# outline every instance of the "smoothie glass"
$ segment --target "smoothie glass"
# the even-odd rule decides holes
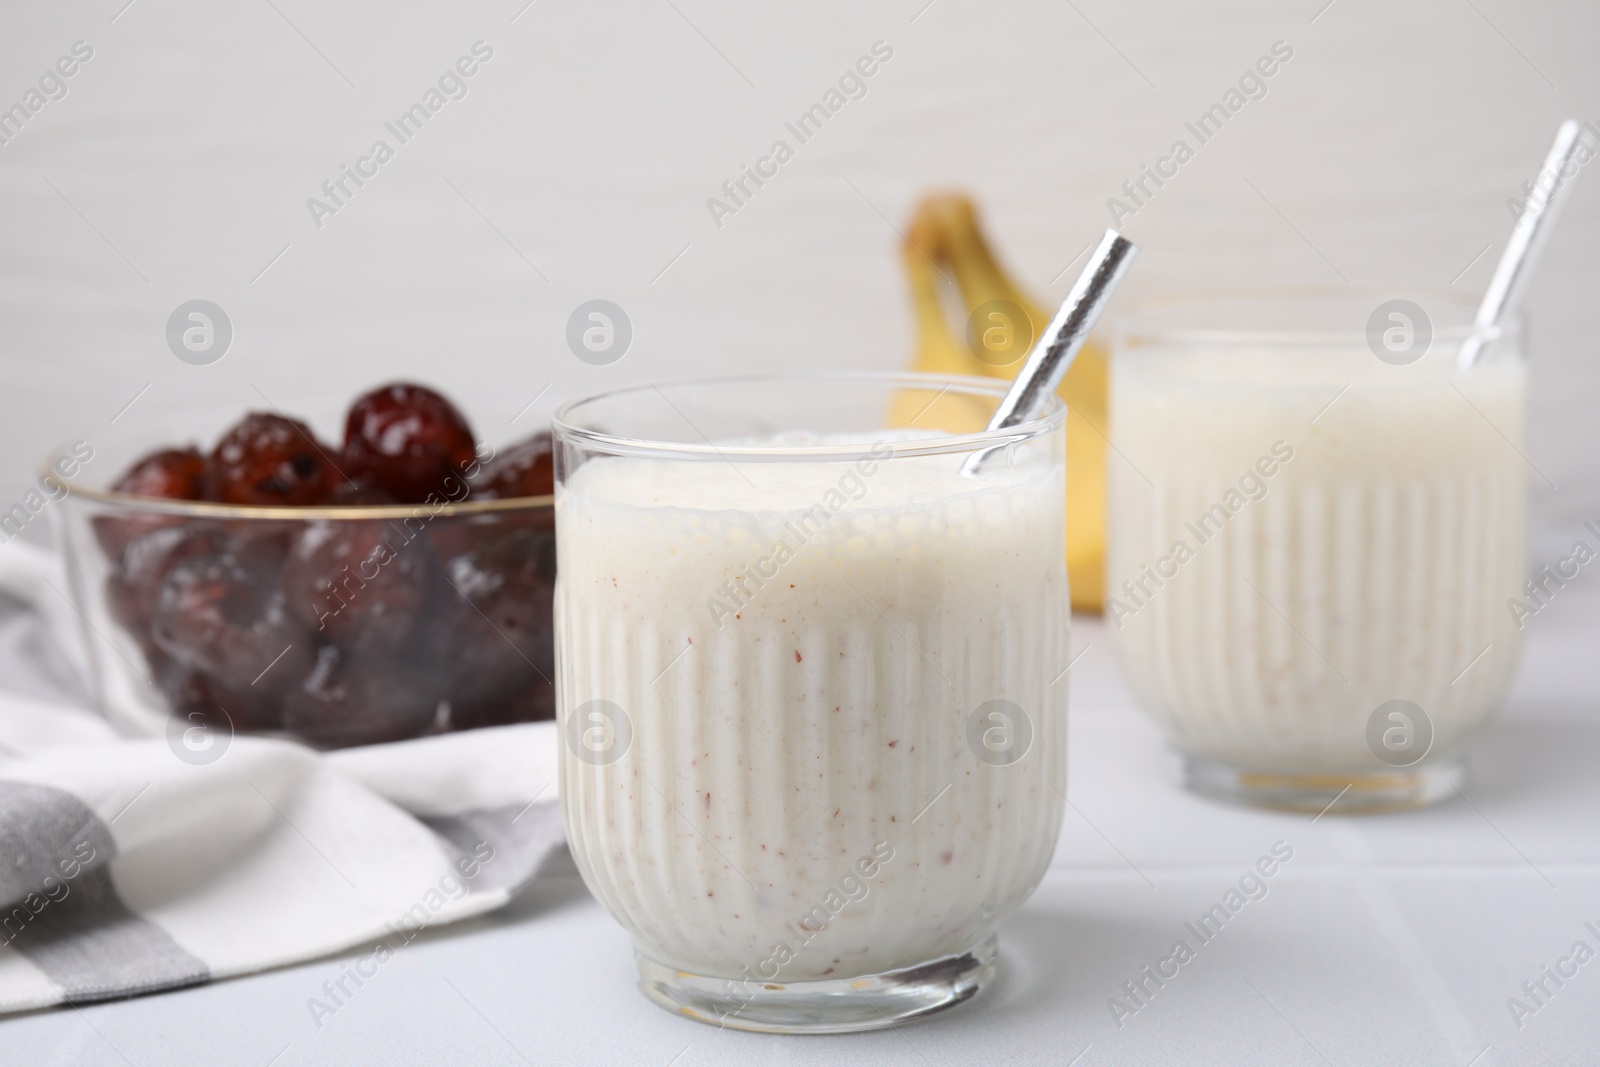
[[[1065,809],[1065,728],[1069,606],[1063,549],[1064,411],[1058,400],[1040,418],[1005,431],[982,432],[1005,383],[911,375],[834,375],[647,385],[572,403],[555,417],[559,578],[555,600],[562,801],[570,849],[589,888],[634,938],[642,991],[672,1011],[719,1025],[782,1032],[836,1032],[884,1027],[969,999],[995,973],[996,929],[1036,888],[1051,858]],[[975,478],[959,473],[970,453],[1003,444]]]
[[[1527,595],[1526,375],[1519,324],[1513,322],[1470,370],[1457,365],[1475,303],[1460,294],[1400,294],[1343,289],[1202,293],[1154,304],[1120,325],[1115,344],[1111,411],[1116,449],[1109,466],[1108,618],[1129,684],[1183,755],[1185,784],[1200,792],[1249,803],[1316,811],[1374,810],[1427,803],[1451,794],[1464,777],[1464,748],[1505,696],[1521,652],[1520,626],[1507,602]]]

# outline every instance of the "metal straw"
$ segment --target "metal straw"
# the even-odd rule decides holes
[[[1472,330],[1462,345],[1458,358],[1461,369],[1470,368],[1479,359],[1484,348],[1500,336],[1502,320],[1517,308],[1576,174],[1574,159],[1580,145],[1580,126],[1576,119],[1567,119],[1559,128],[1553,144],[1535,181],[1528,203],[1518,219],[1477,313]],[[1534,195],[1543,195],[1544,203],[1538,206],[1531,202]],[[1564,176],[1568,165],[1573,165],[1572,175]]]
[[[1049,325],[1034,346],[1022,370],[999,405],[986,429],[990,431],[1005,429],[1033,418],[1047,396],[1052,395],[1140,249],[1113,229],[1108,229]],[[994,446],[972,454],[962,466],[962,474],[975,475],[990,455],[1006,446]]]

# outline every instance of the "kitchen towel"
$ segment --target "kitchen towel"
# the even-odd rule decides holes
[[[0,549],[0,1012],[114,998],[229,977],[355,948],[381,963],[424,929],[479,914],[504,904],[562,848],[554,723],[524,724],[323,753],[289,741],[191,730],[150,738],[122,738],[93,711],[69,627],[71,604],[52,603],[66,584],[51,579],[54,557],[19,541]]]

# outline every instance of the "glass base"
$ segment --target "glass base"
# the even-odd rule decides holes
[[[1464,757],[1430,761],[1425,765],[1382,772],[1350,775],[1278,773],[1237,767],[1219,760],[1183,754],[1182,780],[1185,787],[1204,796],[1252,806],[1317,814],[1363,814],[1401,810],[1429,805],[1453,794],[1467,778]]]
[[[800,1034],[847,1033],[885,1028],[957,1005],[973,997],[996,973],[997,939],[993,936],[968,952],[885,973],[848,978],[784,984],[706,977],[668,967],[639,954],[640,989],[655,1003],[676,1013],[713,1025],[760,1032]]]

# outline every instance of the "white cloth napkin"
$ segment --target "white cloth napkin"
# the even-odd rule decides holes
[[[355,970],[385,962],[421,929],[479,914],[507,902],[563,845],[556,781],[556,731],[552,722],[487,729],[322,754],[292,742],[242,736],[229,739],[219,758],[201,765],[178,758],[166,737],[122,738],[90,708],[71,614],[51,556],[19,541],[0,546],[0,1012],[113,998],[228,977],[354,948],[364,949]]]

